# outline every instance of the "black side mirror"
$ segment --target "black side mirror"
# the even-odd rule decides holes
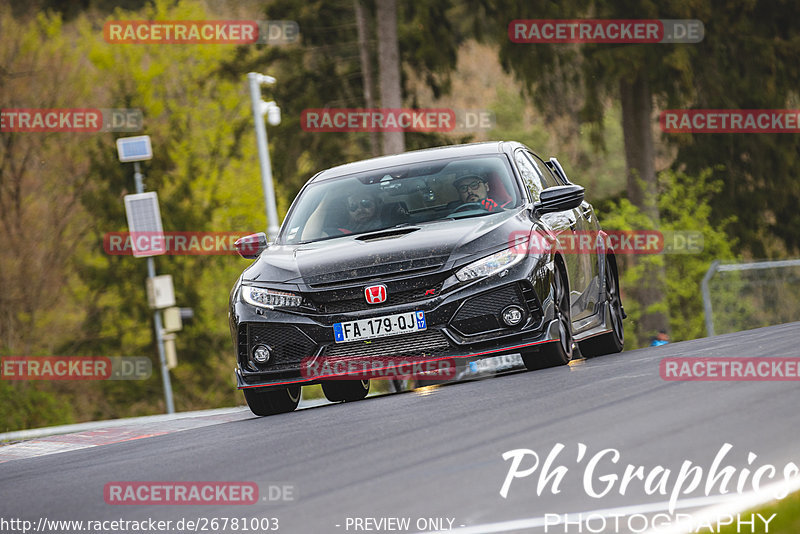
[[[255,259],[267,248],[268,244],[267,236],[264,232],[260,232],[242,237],[235,241],[234,245],[239,255],[247,259]]]
[[[540,200],[533,205],[534,212],[542,214],[569,210],[579,207],[584,199],[584,189],[582,186],[574,185],[556,186],[543,190],[540,196]]]

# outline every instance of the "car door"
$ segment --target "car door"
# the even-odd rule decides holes
[[[542,190],[559,184],[548,171],[542,171],[547,168],[540,165],[536,157],[526,150],[520,148],[514,153],[516,163],[525,184],[529,191],[534,202],[538,201]],[[583,310],[576,306],[582,293],[581,284],[583,266],[581,265],[579,255],[571,253],[563,254],[570,286],[571,314],[573,320],[583,315]],[[550,230],[564,239],[570,239],[568,234],[577,229],[577,216],[575,210],[568,210],[559,212],[544,214],[540,216],[541,222]]]
[[[594,279],[596,275],[596,254],[591,246],[587,248],[580,240],[589,238],[593,235],[592,226],[587,216],[595,220],[590,203],[584,201],[580,207],[557,214],[569,220],[569,230],[572,235],[566,236],[564,242],[566,247],[564,256],[568,271],[571,296],[571,314],[573,320],[579,320],[594,314],[597,295]],[[549,165],[545,164],[540,158],[528,150],[523,150],[524,155],[537,170],[545,187],[551,187],[570,184],[559,165],[555,170]]]

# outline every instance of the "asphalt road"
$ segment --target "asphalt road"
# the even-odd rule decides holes
[[[664,502],[669,496],[645,493],[644,482],[634,479],[621,495],[619,479],[607,495],[597,498],[588,495],[583,480],[590,459],[608,447],[620,452],[618,463],[603,455],[590,476],[594,489],[602,489],[604,473],[622,477],[626,465],[643,466],[645,476],[659,465],[672,470],[665,485],[670,491],[684,460],[707,472],[723,444],[733,445],[723,462],[745,478],[763,464],[773,464],[780,473],[789,461],[800,465],[800,390],[797,382],[670,382],[659,378],[660,359],[677,356],[800,357],[800,322],[767,328],[632,351],[545,371],[514,373],[496,378],[367,399],[358,403],[321,406],[269,418],[249,417],[143,439],[0,463],[0,518],[92,520],[172,520],[222,517],[279,518],[279,532],[314,533],[366,531],[367,523],[356,531],[354,518],[410,518],[409,532],[437,526],[424,518],[452,518],[452,528],[564,513]],[[249,481],[257,483],[263,500],[271,485],[292,486],[293,500],[242,505],[108,505],[104,500],[104,485],[117,481]],[[539,466],[533,475],[511,481],[506,499],[499,495],[512,462],[502,459],[504,451],[530,448],[540,456]],[[565,446],[552,465],[567,468],[556,495],[552,492],[553,478],[538,495],[537,487],[545,459],[559,442]],[[702,487],[681,499],[705,496]],[[526,456],[519,469],[531,466],[532,456]],[[579,462],[580,444],[585,445],[585,454]]]

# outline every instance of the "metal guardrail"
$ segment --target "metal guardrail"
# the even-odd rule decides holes
[[[791,260],[785,260],[765,261],[741,263],[723,264],[718,260],[713,261],[703,278],[701,285],[704,305],[705,323],[706,324],[707,336],[714,336],[713,315],[709,286],[709,282],[716,272],[721,272],[753,270],[800,266],[800,259],[793,259]]]

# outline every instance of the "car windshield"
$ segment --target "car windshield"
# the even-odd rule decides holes
[[[306,243],[349,235],[382,230],[398,226],[420,224],[441,220],[482,216],[514,208],[520,205],[520,196],[507,159],[499,155],[422,162],[401,166],[373,170],[310,184],[296,200],[282,228],[281,241],[286,244]]]

